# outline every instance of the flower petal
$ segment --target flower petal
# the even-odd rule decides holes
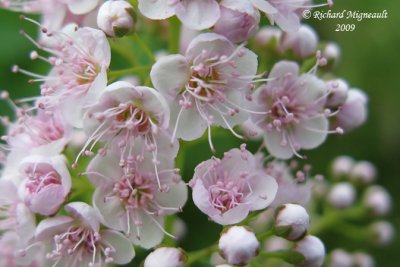
[[[93,231],[98,232],[100,228],[99,217],[99,216],[95,209],[89,205],[83,202],[71,202],[64,207],[65,210],[75,218],[83,223],[88,226],[92,228]]]
[[[131,233],[130,238],[133,243],[147,249],[151,248],[161,243],[162,239],[163,241],[164,234],[160,227],[163,227],[164,221],[163,217],[159,216],[155,216],[151,217],[151,215],[146,214],[143,212],[139,213],[138,211],[136,214],[138,218],[140,218],[142,224],[137,227],[131,219]],[[136,235],[138,229],[140,233],[140,240]],[[136,228],[139,227],[139,229]]]
[[[321,115],[322,116],[311,119],[305,120],[301,120],[300,122],[294,129],[293,137],[300,146],[302,148],[308,149],[312,149],[318,146],[324,142],[326,138],[329,125],[327,118]]]
[[[153,85],[165,96],[171,98],[175,98],[188,81],[189,83],[190,73],[190,69],[187,61],[185,57],[181,55],[169,55],[161,58],[154,64],[151,70],[150,75]]]
[[[56,217],[48,218],[41,221],[37,227],[35,231],[35,236],[37,241],[43,241],[51,239],[54,235],[65,230],[72,224],[73,220],[71,217],[63,216],[58,216]]]
[[[158,20],[169,18],[175,14],[173,6],[169,3],[171,1],[163,0],[138,0],[139,4],[138,7],[141,13],[146,17],[151,19]]]
[[[270,130],[272,131],[267,131],[265,134],[264,142],[267,149],[268,149],[269,153],[275,157],[282,159],[288,159],[292,157],[293,155],[293,151],[289,144],[285,145],[286,146],[281,145],[282,139],[282,132],[274,131],[276,130]]]
[[[101,186],[97,187],[93,195],[93,205],[95,209],[99,212],[103,220],[103,224],[115,230],[122,231],[126,228],[126,218],[125,213],[126,213],[123,209],[121,205],[121,201],[116,197],[110,197],[106,198],[112,188],[106,188]]]
[[[212,27],[218,20],[220,16],[220,11],[219,4],[214,0],[183,0],[175,6],[175,11],[176,15],[182,22],[186,27],[195,30],[203,30]]]
[[[102,241],[103,240],[105,241],[113,247],[115,251],[113,251],[112,256],[113,260],[114,258],[114,263],[119,264],[126,264],[130,262],[135,256],[135,251],[130,241],[123,235],[121,233],[109,230],[105,230],[101,232]]]

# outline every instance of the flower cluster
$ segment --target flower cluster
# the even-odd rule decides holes
[[[13,101],[5,90],[0,96],[13,110],[15,119],[0,118],[5,130],[2,140],[0,191],[0,266],[81,266],[98,267],[130,263],[135,256],[135,246],[147,250],[162,245],[146,256],[143,266],[181,266],[209,256],[219,248],[223,257],[218,264],[244,265],[253,260],[276,257],[298,266],[322,266],[326,248],[316,235],[326,230],[331,214],[325,217],[317,203],[325,203],[339,214],[337,220],[345,220],[354,214],[384,216],[390,209],[390,197],[384,188],[376,185],[366,188],[360,206],[355,207],[358,191],[353,186],[366,186],[374,180],[376,171],[369,162],[355,162],[349,157],[338,158],[333,165],[334,176],[342,180],[330,185],[321,175],[311,176],[311,166],[290,159],[306,160],[305,150],[315,149],[323,143],[329,134],[342,134],[361,125],[366,120],[368,96],[359,89],[351,89],[347,82],[335,76],[331,71],[340,51],[332,43],[319,51],[318,36],[312,28],[299,22],[303,9],[332,5],[332,1],[316,5],[307,0],[152,0],[124,1],[73,0],[69,1],[47,0],[20,1],[0,0],[0,6],[11,10],[42,14],[42,23],[21,15],[21,19],[39,26],[40,36],[36,38],[20,31],[36,48],[30,55],[31,60],[41,60],[49,65],[49,73],[41,74],[14,65],[11,71],[27,75],[40,89],[37,96]],[[189,187],[196,207],[216,224],[231,226],[222,232],[218,245],[188,255],[181,249],[165,246],[177,243],[185,232],[185,225],[177,216],[187,203]],[[178,166],[185,168],[183,156],[191,157],[190,143],[201,142],[204,133],[212,153],[217,153],[212,131],[222,130],[244,142],[251,139],[262,144],[257,152],[253,154],[245,143],[200,163],[192,170],[193,176],[181,178]],[[155,54],[137,32],[163,31],[166,27],[169,33],[169,51]],[[388,222],[379,221],[369,226],[369,232],[380,245],[388,242],[394,231]],[[295,244],[271,253],[260,244],[273,240],[272,234]],[[332,265],[343,258],[338,251],[332,251],[329,258]],[[351,263],[371,260],[367,254],[357,253]],[[266,15],[272,26],[260,27],[260,12]],[[311,211],[319,218],[314,225],[310,224]],[[280,59],[269,63],[265,60],[270,55]],[[127,66],[127,69],[114,70],[114,66]],[[181,41],[178,29],[182,23]],[[239,225],[252,224],[253,229]],[[183,44],[178,55],[178,43]]]

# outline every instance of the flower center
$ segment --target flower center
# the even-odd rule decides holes
[[[55,184],[60,186],[61,182],[61,179],[58,173],[53,169],[49,166],[42,164],[32,164],[35,166],[29,166],[25,171],[26,176],[28,179],[25,186],[29,193],[34,194],[40,192],[44,188],[49,185]]]

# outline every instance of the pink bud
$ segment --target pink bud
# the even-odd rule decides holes
[[[351,178],[352,180],[366,184],[370,183],[376,179],[377,172],[375,166],[371,163],[367,161],[361,161],[356,164],[353,167],[350,173]]]
[[[389,194],[383,187],[376,185],[372,186],[370,186],[366,191],[364,197],[364,203],[366,207],[370,209],[373,213],[375,215],[381,216],[387,214],[389,211],[391,207],[391,198]]]
[[[309,235],[304,238],[298,242],[296,243],[295,250],[296,251],[302,254],[305,258],[303,262],[297,265],[299,267],[318,267],[322,266],[324,260],[325,254],[325,248],[323,244],[320,239],[314,236]]]
[[[308,214],[304,207],[296,204],[289,204],[291,203],[280,206],[276,209],[275,220],[275,226],[276,234],[281,236],[289,240],[295,241],[301,238],[305,235],[308,230],[310,223],[310,219]]]
[[[310,26],[306,25],[302,25],[297,32],[285,32],[282,37],[280,44],[280,49],[284,52],[289,50],[293,51],[295,55],[301,58],[305,58],[314,54],[318,43],[318,37],[316,33]]]
[[[338,121],[338,125],[346,131],[350,130],[359,126],[363,124],[367,118],[367,106],[368,98],[365,93],[358,89],[352,89],[348,91],[348,95],[346,100],[337,116]]]
[[[177,248],[169,247],[161,247],[155,250],[147,256],[144,262],[144,267],[184,267],[187,259],[186,256],[182,250]]]
[[[351,170],[354,165],[354,161],[351,157],[347,156],[340,156],[336,158],[335,158],[332,164],[332,171],[333,175],[339,177],[343,175],[349,175]]]
[[[329,107],[338,107],[344,104],[347,98],[349,87],[346,81],[345,81],[341,79],[334,79],[336,80],[331,80],[326,82],[330,91],[330,93],[327,99],[326,106]]]
[[[258,254],[260,244],[255,235],[255,234],[248,229],[242,226],[233,226],[223,233],[219,241],[219,248],[222,256],[226,259],[229,264],[238,265],[243,265],[247,263]]]
[[[328,198],[329,203],[333,205],[335,207],[339,209],[346,208],[350,207],[354,202],[356,196],[356,192],[354,188],[351,184],[346,182],[336,184],[329,193]]]
[[[133,7],[129,2],[121,0],[116,1],[107,1],[102,4],[98,12],[97,19],[97,23],[99,28],[105,32],[108,36],[115,37],[121,37],[129,33],[133,30],[135,23]]]

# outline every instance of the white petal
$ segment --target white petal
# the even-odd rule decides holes
[[[111,187],[105,188],[101,187],[97,187],[93,195],[93,205],[95,209],[99,212],[103,220],[103,224],[115,230],[122,231],[126,228],[126,219],[125,212],[121,205],[121,201],[116,197],[108,197],[106,201],[105,200],[106,196],[110,193]]]
[[[39,192],[35,194],[28,206],[32,212],[47,216],[55,214],[60,207],[64,201],[64,190],[62,186],[55,184],[50,184],[45,187]]]
[[[288,82],[288,81],[293,82],[297,80],[297,78],[299,71],[299,67],[297,63],[289,61],[280,61],[274,65],[269,75],[269,78],[277,78],[276,80],[272,80],[267,83],[267,86],[275,86],[282,87],[281,91],[282,89],[283,91],[285,87],[281,85],[283,81]],[[288,78],[287,75],[291,75]]]
[[[284,159],[288,159],[292,157],[293,155],[293,151],[288,143],[284,146],[281,145],[282,139],[282,132],[278,132],[274,130],[272,130],[265,133],[264,142],[266,147],[271,155],[277,158]]]
[[[193,201],[196,206],[204,213],[211,217],[217,216],[221,213],[213,207],[210,202],[210,198],[209,193],[205,187],[202,180],[198,179],[196,179],[195,186],[194,184],[192,195]]]
[[[278,12],[279,11],[266,0],[250,0],[255,7],[268,14],[273,14]]]
[[[131,221],[131,231],[130,238],[133,243],[147,249],[151,248],[161,243],[162,239],[163,241],[164,234],[158,225],[153,221],[156,220],[159,225],[163,228],[164,221],[163,217],[157,216],[151,217],[143,212],[141,213],[137,212],[136,214],[139,216],[142,223],[139,227],[140,235],[140,241],[136,235],[136,228],[135,224]]]
[[[248,215],[249,214],[250,206],[246,204],[239,204],[239,205],[229,210],[221,215],[210,216],[211,219],[218,223],[222,225],[229,225],[238,223],[245,219]]]
[[[158,203],[165,207],[180,208],[182,208],[185,204],[187,200],[188,196],[188,190],[186,184],[182,181],[177,184],[174,183],[170,184],[170,190],[167,192],[159,192],[155,193],[157,194],[156,198]],[[174,213],[177,211],[173,211],[170,213]]]
[[[64,209],[75,218],[83,223],[88,226],[92,228],[92,230],[98,232],[100,228],[99,217],[99,216],[95,209],[89,205],[83,202],[72,202],[66,205],[65,205]]]
[[[156,20],[169,18],[175,14],[173,7],[169,2],[168,0],[139,0],[139,4],[138,7],[141,13],[148,18]]]
[[[97,5],[99,1],[97,0],[71,0],[73,1],[69,1],[68,4],[69,9],[73,14],[80,15],[87,13],[94,9]]]
[[[186,27],[195,30],[201,30],[209,28],[213,26],[218,20],[220,16],[220,11],[218,3],[214,0],[183,0],[175,7],[175,11],[176,15],[182,22]]]
[[[297,15],[294,11],[290,11],[287,13],[279,12],[276,14],[272,15],[273,17],[273,21],[275,21],[278,26],[284,31],[289,32],[297,32],[301,25],[299,15]]]
[[[117,146],[111,146],[111,149],[107,150],[107,154],[105,156],[97,155],[91,160],[88,166],[87,171],[89,172],[88,176],[90,180],[94,185],[98,186],[113,183],[117,181],[121,177],[123,173],[123,169],[119,165],[120,155]]]
[[[214,33],[202,33],[195,37],[191,42],[188,47],[186,51],[186,57],[189,61],[193,61],[200,54],[204,52],[208,53],[203,58],[211,58],[215,56],[219,57],[223,55],[230,56],[233,52],[235,48],[232,42],[231,42],[225,37],[221,35]],[[201,62],[194,62],[197,64]]]
[[[308,149],[312,149],[318,146],[324,142],[327,136],[328,127],[328,121],[326,117],[321,116],[311,119],[305,120],[301,120],[298,125],[294,128],[293,136],[295,140],[300,146],[302,148]]]
[[[114,263],[119,264],[126,264],[130,262],[135,256],[135,251],[130,241],[124,236],[121,233],[109,230],[105,230],[101,232],[101,234],[102,240],[106,241],[106,244],[110,244],[115,250],[111,255],[114,260]]]
[[[264,172],[260,172],[250,180],[250,185],[253,191],[250,198],[246,198],[246,202],[251,202],[251,210],[258,210],[263,209],[270,205],[274,200],[278,190],[278,185],[275,179]]]
[[[190,74],[190,69],[187,61],[185,57],[181,55],[169,55],[161,58],[154,64],[151,70],[150,75],[153,84],[162,94],[171,98],[175,98],[184,86],[185,84],[189,82]]]
[[[49,218],[42,220],[37,227],[35,232],[35,236],[37,241],[43,241],[51,239],[56,234],[65,230],[72,224],[73,220],[71,217],[63,216],[56,216],[58,217]]]

